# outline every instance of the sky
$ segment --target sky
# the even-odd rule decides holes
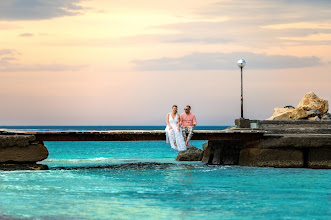
[[[7,0],[0,3],[0,125],[165,125],[166,115],[174,104],[178,105],[180,114],[186,105],[191,105],[192,111],[197,116],[198,125],[233,125],[235,119],[240,117],[240,70],[236,63],[240,59],[245,59],[247,63],[243,70],[244,80],[244,117],[251,119],[265,119],[271,116],[274,108],[289,105],[297,106],[304,94],[313,91],[321,98],[331,101],[331,1],[327,0],[232,0],[169,0],[165,1],[147,0]]]

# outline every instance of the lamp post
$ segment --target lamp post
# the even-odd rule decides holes
[[[243,69],[246,64],[246,61],[242,59],[240,59],[237,63],[238,65],[241,70],[241,118],[245,118],[243,116]]]

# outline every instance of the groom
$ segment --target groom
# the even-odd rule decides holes
[[[191,138],[192,138],[193,134],[193,130],[194,128],[197,124],[196,118],[194,114],[190,112],[191,108],[189,105],[187,105],[184,110],[186,111],[180,116],[180,124],[182,127],[182,131],[184,138],[186,142],[186,146],[189,145],[188,143]],[[188,132],[188,137],[187,135]]]

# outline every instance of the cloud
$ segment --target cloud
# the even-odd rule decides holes
[[[84,8],[78,4],[84,0],[6,0],[0,2],[0,20],[4,20],[8,21],[13,20],[36,20],[47,19],[56,17],[69,16],[80,14]]]
[[[77,71],[87,66],[83,65],[74,65],[56,64],[58,63],[50,64],[31,64],[33,65],[20,64],[18,56],[21,54],[15,50],[9,49],[0,49],[0,72],[14,72],[35,71],[52,71],[50,72],[59,71]]]
[[[10,65],[0,67],[0,72],[40,72],[44,71],[49,72],[68,71],[76,71],[80,70],[85,67],[87,66],[85,65],[73,65],[55,64],[35,65],[30,65],[14,64],[10,63]],[[9,62],[5,63],[8,64],[8,63]],[[1,64],[1,59],[0,62]]]
[[[23,33],[18,36],[22,37],[30,37],[35,36],[31,33]]]
[[[5,55],[14,55],[19,53],[15,50],[9,49],[0,49],[0,56]]]
[[[235,0],[231,1],[220,1],[195,10],[195,17],[194,21],[173,23],[151,27],[151,28],[177,32],[177,39],[167,42],[180,43],[188,43],[219,44],[234,43],[237,45],[247,45],[258,48],[264,48],[280,44],[296,43],[298,45],[329,45],[331,42],[323,40],[302,42],[285,39],[292,37],[304,37],[317,34],[326,34],[331,33],[331,16],[331,1],[312,1],[298,0],[290,1],[282,0],[278,1],[264,0],[256,0],[244,1]],[[279,25],[285,26],[283,24],[295,24],[286,28],[269,28]],[[159,36],[159,41],[163,43],[167,36]],[[218,18],[227,18],[222,20]]]
[[[3,67],[7,66],[11,61],[16,60],[15,56],[20,54],[15,50],[9,49],[0,49],[0,68]]]
[[[136,60],[132,61],[136,66],[136,70],[146,71],[150,71],[152,70],[157,71],[188,70],[229,70],[238,68],[236,62],[242,58],[246,60],[247,64],[247,68],[254,69],[280,69],[293,68],[310,67],[324,64],[320,58],[314,56],[310,57],[300,57],[280,55],[273,55],[259,54],[247,52],[236,52],[232,53],[194,53],[176,58],[172,58],[166,57],[157,59],[143,60]]]
[[[204,17],[210,18],[211,17],[219,17],[220,15],[231,18],[231,20],[240,20],[244,25],[255,24],[269,24],[289,23],[307,21],[330,21],[331,19],[330,15],[331,9],[331,1],[327,0],[280,0],[276,1],[272,0],[249,0],[243,1],[236,0],[232,1],[219,1],[210,5],[207,7],[197,10],[196,13]]]
[[[0,65],[6,65],[11,61],[16,60],[16,58],[12,57],[4,57],[0,58]]]

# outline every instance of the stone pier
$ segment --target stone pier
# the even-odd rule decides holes
[[[214,165],[232,165],[285,168],[304,168],[327,169],[331,169],[331,121],[311,121],[307,120],[285,121],[258,121],[250,120],[250,128],[238,128],[232,127],[225,130],[215,131],[194,131],[193,140],[209,140],[203,147],[203,152],[195,151],[204,155],[194,158],[202,158],[203,163]],[[35,163],[47,158],[48,152],[43,143],[45,141],[142,141],[165,140],[165,131],[3,131],[0,131],[0,170],[13,168],[19,166],[23,169],[46,169],[46,167]],[[194,150],[192,149],[187,153],[194,154]],[[181,153],[181,158],[185,158],[185,154]]]
[[[218,141],[210,140],[204,147],[204,154],[201,162],[216,165],[235,165],[265,167],[290,168],[304,168],[327,169],[331,169],[331,121],[251,121],[251,123],[256,123],[258,129],[266,131],[262,138],[257,140],[232,140]],[[231,129],[236,130],[236,128]]]

